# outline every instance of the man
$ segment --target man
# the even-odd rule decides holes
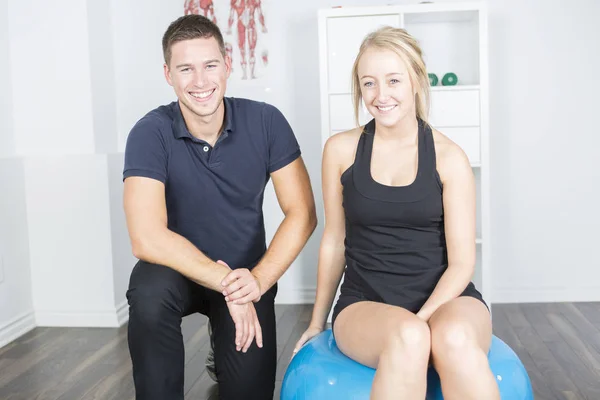
[[[297,141],[284,116],[274,106],[249,100],[225,97],[226,82],[232,68],[218,27],[203,15],[186,15],[174,21],[163,36],[164,71],[167,82],[173,87],[179,101],[152,110],[134,126],[127,140],[124,171],[124,204],[133,253],[140,260],[133,269],[127,294],[130,310],[128,337],[137,399],[184,399],[184,348],[180,326],[182,317],[196,311],[209,316],[214,341],[215,365],[221,399],[273,399],[276,365],[276,341],[274,303],[278,280],[300,252],[316,226],[313,194]],[[267,250],[262,211],[264,188],[271,178],[278,200],[285,217]]]

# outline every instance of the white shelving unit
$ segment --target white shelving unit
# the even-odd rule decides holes
[[[322,146],[332,134],[355,128],[351,95],[351,68],[363,38],[370,32],[381,26],[387,25],[404,28],[418,40],[423,52],[428,72],[437,74],[439,81],[438,86],[431,87],[431,105],[429,119],[431,124],[458,144],[467,154],[475,175],[477,187],[477,262],[474,282],[488,304],[491,305],[490,211],[488,86],[487,11],[484,3],[476,2],[425,4],[320,9],[318,14],[319,34],[320,88]],[[448,72],[456,73],[459,82],[454,86],[441,86],[443,75]],[[372,118],[364,109],[360,119],[362,125]]]

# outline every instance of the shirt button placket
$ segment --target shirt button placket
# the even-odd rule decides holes
[[[205,154],[205,159],[207,163],[207,165],[210,165],[211,161],[211,157],[212,153],[211,148],[208,144],[203,144],[202,146],[202,150]]]

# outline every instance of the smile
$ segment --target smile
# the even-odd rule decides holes
[[[378,110],[382,112],[386,112],[391,110],[395,108],[397,106],[395,105],[391,105],[389,106],[376,106]]]
[[[205,100],[211,96],[214,92],[217,89],[211,89],[211,90],[203,92],[189,92],[190,95],[196,99],[201,100]]]

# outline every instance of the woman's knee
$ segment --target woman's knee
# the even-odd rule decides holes
[[[424,358],[428,358],[430,353],[431,341],[431,336],[429,327],[426,322],[416,317],[404,319],[390,326],[386,345],[384,351],[391,351],[405,356],[409,355],[413,357]]]
[[[464,359],[468,357],[469,351],[481,351],[478,344],[475,329],[468,324],[460,321],[451,321],[445,323],[436,325],[431,332],[432,354],[434,358],[446,358],[451,357]]]

